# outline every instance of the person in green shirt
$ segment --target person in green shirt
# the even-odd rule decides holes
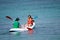
[[[19,28],[19,20],[21,19],[17,18],[16,19],[13,24],[13,28]]]

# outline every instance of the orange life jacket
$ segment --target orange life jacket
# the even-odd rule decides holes
[[[33,22],[31,18],[28,19],[28,24],[32,24],[33,26]]]

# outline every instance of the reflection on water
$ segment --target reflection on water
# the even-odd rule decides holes
[[[34,30],[32,29],[33,30],[28,30],[28,34],[31,35],[33,34]]]

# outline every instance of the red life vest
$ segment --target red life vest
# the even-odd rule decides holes
[[[32,24],[33,26],[33,22],[31,18],[29,19],[28,20],[28,24]]]

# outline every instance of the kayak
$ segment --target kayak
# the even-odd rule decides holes
[[[35,21],[32,26],[28,27],[27,25],[25,28],[12,28],[8,31],[11,32],[19,32],[31,30],[35,27]]]

